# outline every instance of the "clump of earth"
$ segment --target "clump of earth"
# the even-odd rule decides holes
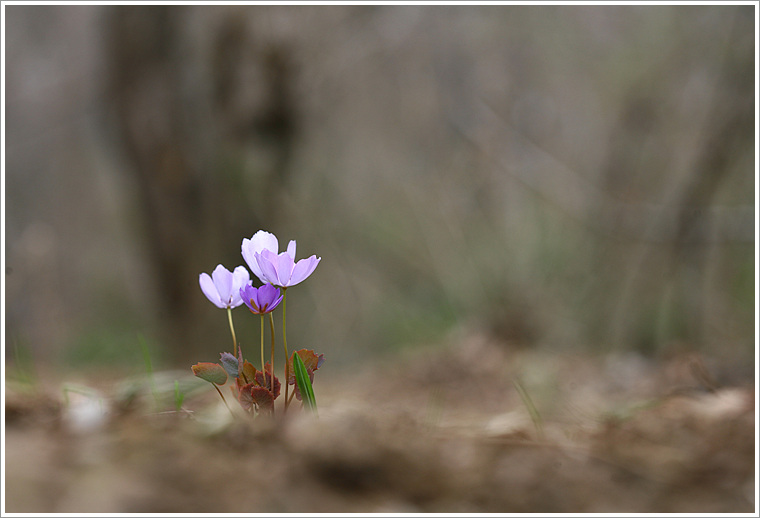
[[[703,356],[688,352],[659,362],[630,354],[604,356],[562,355],[507,347],[481,337],[456,346],[414,350],[351,372],[337,373],[322,368],[313,383],[318,405],[318,418],[294,404],[285,417],[278,405],[276,416],[247,417],[228,395],[232,414],[212,388],[183,370],[116,382],[93,377],[65,383],[6,384],[6,512],[43,513],[341,513],[345,512],[580,513],[753,512],[755,508],[755,382]],[[174,380],[180,380],[185,397],[178,411],[172,395]]]

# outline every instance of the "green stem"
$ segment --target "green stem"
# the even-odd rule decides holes
[[[237,342],[231,314],[231,308],[227,308],[228,319],[231,331],[233,343],[233,355],[236,359],[237,357]]]
[[[264,349],[264,318],[263,314],[260,314],[261,340],[260,347],[261,345],[261,366],[262,372],[265,372]]]
[[[274,321],[272,313],[269,313],[270,319],[270,323],[271,345],[271,355],[272,375],[274,372],[274,365],[275,343],[275,339],[274,335],[275,335]]]
[[[283,299],[282,303],[283,309],[283,343],[285,354],[285,377],[284,381],[285,387],[285,410],[286,412],[289,404],[288,397],[289,385],[288,381],[289,373],[289,357],[287,345],[286,334],[286,287],[283,287]]]
[[[274,365],[275,343],[275,331],[273,315],[270,311],[269,315],[270,319],[271,350],[271,377],[270,388],[274,397]],[[274,415],[274,404],[272,410],[272,415]],[[266,373],[264,373],[265,381],[266,379]]]

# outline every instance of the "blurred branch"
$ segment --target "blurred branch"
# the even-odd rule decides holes
[[[712,242],[708,237],[714,232],[717,238],[713,244],[730,242],[754,243],[754,207],[746,206],[731,210],[734,221],[707,217],[724,208],[715,207],[713,200],[730,175],[737,155],[743,149],[751,149],[754,115],[742,101],[752,89],[754,76],[748,73],[753,56],[741,50],[747,46],[737,45],[740,36],[736,28],[740,13],[735,10],[721,45],[716,46],[720,53],[713,58],[715,71],[708,114],[702,125],[702,144],[690,170],[672,196],[674,200],[668,213],[668,257],[662,272],[663,285],[657,287],[662,300],[666,300],[669,286],[677,290],[676,300],[691,323],[683,331],[685,338],[698,342],[703,340],[711,315],[708,307],[707,278],[709,246],[697,246]],[[612,342],[619,343],[630,328],[630,316],[639,302],[638,290],[646,269],[653,264],[656,251],[651,247],[640,246],[630,257],[611,323]],[[660,221],[652,218],[648,228],[659,228]],[[739,63],[732,63],[730,56],[739,55]]]
[[[665,205],[626,203],[613,197],[530,139],[516,130],[485,101],[479,101],[475,118],[487,128],[476,133],[469,124],[465,124],[450,110],[446,111],[450,125],[462,138],[513,177],[528,191],[561,211],[591,231],[608,238],[659,243],[667,243],[685,239],[690,243],[754,242],[754,206],[727,207],[692,205],[692,199],[687,199],[689,204]],[[497,151],[492,151],[481,134],[501,143]],[[515,163],[515,158],[503,150],[518,149],[523,158]],[[684,235],[683,219],[686,214],[689,218],[689,236]],[[588,214],[593,205],[593,213]]]

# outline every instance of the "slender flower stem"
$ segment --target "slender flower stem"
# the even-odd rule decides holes
[[[275,332],[274,321],[272,313],[269,313],[270,321],[271,349],[271,366],[270,387],[274,397],[274,365],[275,343]],[[275,408],[273,403],[272,411],[272,415],[274,416]],[[265,381],[266,379],[266,373],[264,373]]]
[[[263,314],[260,314],[260,320],[261,336],[260,340],[261,352],[261,366],[262,372],[265,372],[264,349],[264,318]]]
[[[215,383],[212,383],[212,384],[219,394],[223,401],[225,405],[228,409],[234,418],[235,416],[234,412],[231,409],[227,403],[225,398],[219,388]]]
[[[275,346],[275,342],[274,333],[275,335],[274,321],[272,313],[269,313],[270,321],[271,347],[271,356],[272,376],[274,373],[274,362]]]
[[[227,310],[228,318],[232,336],[233,344],[233,355],[236,359],[237,357],[237,344],[235,332],[233,324],[231,312],[231,308],[228,307]]]
[[[283,298],[282,302],[283,312],[283,343],[285,354],[285,381],[284,379],[285,387],[285,410],[286,412],[289,404],[288,397],[289,386],[288,382],[289,374],[289,357],[287,345],[286,334],[286,287],[283,287]]]

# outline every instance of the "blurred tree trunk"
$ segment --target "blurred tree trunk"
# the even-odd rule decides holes
[[[747,27],[737,30],[741,23],[751,23],[750,19],[735,11],[733,30],[728,31],[715,72],[715,83],[708,113],[702,129],[701,145],[689,170],[660,210],[652,212],[647,220],[643,221],[638,251],[630,255],[623,285],[615,307],[610,333],[612,343],[633,347],[647,353],[661,352],[666,344],[659,341],[686,342],[689,346],[704,347],[710,326],[718,327],[711,313],[715,305],[706,280],[713,249],[731,242],[732,235],[723,235],[710,209],[718,205],[716,199],[722,188],[736,173],[737,156],[751,145],[754,110],[744,92],[751,91],[754,78],[751,55],[736,50],[752,51],[751,45],[744,44],[737,38],[746,37]],[[666,163],[641,163],[641,151],[653,128],[661,124],[656,119],[656,97],[645,88],[632,88],[628,102],[623,106],[618,130],[610,136],[608,163],[604,175],[605,187],[620,199],[626,199],[626,179],[640,175],[643,168],[665,173],[670,165]],[[663,336],[657,336],[645,322],[652,321],[651,307],[653,299],[658,299],[657,310],[671,320]],[[654,274],[660,283],[648,284],[643,279]],[[675,157],[675,149],[668,156]]]
[[[710,206],[716,204],[716,198],[735,171],[737,158],[741,156],[741,150],[751,148],[753,137],[754,115],[753,103],[739,103],[736,99],[746,99],[740,92],[751,91],[754,80],[754,71],[745,64],[752,62],[752,55],[744,55],[732,49],[747,49],[748,45],[739,45],[738,38],[746,32],[737,30],[737,25],[748,20],[735,13],[733,29],[725,43],[724,57],[710,108],[708,123],[700,152],[696,159],[692,173],[685,183],[676,201],[677,215],[670,270],[671,275],[675,275],[678,264],[687,266],[683,270],[686,277],[681,282],[681,293],[691,325],[686,327],[686,339],[701,347],[707,335],[707,327],[716,324],[710,314],[713,307],[712,300],[716,294],[707,292],[706,273],[709,267],[709,256],[712,248],[721,244],[715,242],[715,230],[708,213]]]
[[[232,11],[214,26],[187,24],[187,17],[204,13],[174,6],[118,6],[110,11],[107,26],[108,98],[128,164],[135,175],[147,251],[161,302],[161,321],[166,324],[165,335],[182,358],[208,348],[198,333],[197,317],[210,309],[196,282],[200,271],[209,272],[220,262],[230,269],[243,263],[239,248],[241,240],[261,228],[272,228],[277,217],[278,194],[285,180],[295,135],[295,115],[289,85],[291,75],[286,51],[253,45],[243,18]],[[251,165],[250,152],[256,145],[271,158]],[[202,39],[199,30],[212,30],[211,38]],[[261,188],[251,192],[252,177]]]

